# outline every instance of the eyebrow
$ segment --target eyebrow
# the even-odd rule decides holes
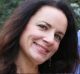
[[[51,24],[48,23],[44,21],[40,21],[44,23],[49,27],[51,27]]]
[[[47,23],[45,24],[49,27],[51,27],[51,24],[48,23],[44,21],[42,21],[40,22]],[[64,36],[64,33],[60,31],[57,32],[57,33]]]

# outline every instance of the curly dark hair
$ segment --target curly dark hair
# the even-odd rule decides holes
[[[77,65],[78,58],[77,45],[77,34],[76,30],[74,17],[71,9],[63,0],[25,0],[22,4],[17,7],[10,18],[10,19],[7,20],[4,25],[0,32],[0,73],[3,74],[16,74],[16,63],[15,65],[14,60],[16,60],[19,50],[19,39],[22,33],[25,28],[26,25],[30,19],[41,7],[46,5],[54,7],[56,7],[56,8],[61,10],[66,16],[68,21],[68,25],[66,33],[60,44],[58,51],[51,57],[51,66],[49,66],[49,60],[40,65],[39,66],[39,71],[41,74],[50,73],[48,74],[59,73],[74,73],[75,69]]]

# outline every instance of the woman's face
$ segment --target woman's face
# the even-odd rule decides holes
[[[44,6],[38,10],[35,14],[36,15],[32,16],[27,25],[20,38],[20,48],[22,52],[25,56],[26,57],[31,61],[38,65],[39,64],[41,64],[47,60],[53,55],[54,55],[57,50],[58,50],[60,42],[64,36],[65,33],[67,28],[67,19],[64,13],[60,10],[50,6]]]

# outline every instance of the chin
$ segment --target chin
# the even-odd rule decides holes
[[[39,65],[44,63],[46,61],[42,60],[36,60],[36,64]]]

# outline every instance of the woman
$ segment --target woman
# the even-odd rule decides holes
[[[69,7],[61,0],[25,0],[24,3],[17,8],[16,9],[13,14],[10,18],[4,25],[1,31],[0,36],[0,73],[4,74],[8,74],[27,73],[33,73],[37,74],[50,73],[74,73],[75,69],[77,65],[78,56],[77,51],[77,36],[74,19],[73,15]]]

